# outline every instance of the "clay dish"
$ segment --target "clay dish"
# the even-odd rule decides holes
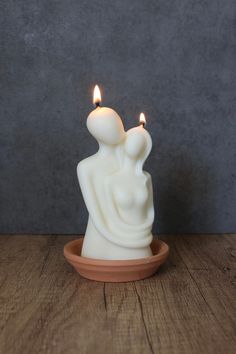
[[[83,238],[78,239],[67,243],[64,247],[64,255],[67,260],[75,269],[79,274],[85,278],[92,280],[106,282],[125,282],[139,280],[149,277],[157,271],[161,264],[165,262],[169,252],[169,246],[161,240],[154,239],[151,245],[153,256],[146,258],[131,260],[101,260],[83,257],[81,257],[81,253]]]

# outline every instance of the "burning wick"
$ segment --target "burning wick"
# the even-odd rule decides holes
[[[94,88],[93,97],[93,102],[96,107],[99,107],[101,102],[101,93],[99,88],[97,84]]]
[[[139,125],[142,125],[143,129],[144,128],[146,123],[146,119],[144,113],[140,113],[139,121]]]

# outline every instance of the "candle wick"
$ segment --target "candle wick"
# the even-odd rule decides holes
[[[96,108],[99,107],[100,107],[100,102],[96,102],[95,104]]]

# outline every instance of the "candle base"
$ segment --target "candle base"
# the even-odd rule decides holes
[[[154,274],[165,261],[169,252],[169,246],[163,241],[156,239],[152,241],[151,247],[153,254],[152,256],[145,258],[130,260],[101,260],[83,257],[81,256],[81,252],[83,241],[83,237],[68,243],[64,246],[64,255],[67,260],[75,269],[79,274],[85,278],[92,280],[104,282],[126,282],[144,279]]]

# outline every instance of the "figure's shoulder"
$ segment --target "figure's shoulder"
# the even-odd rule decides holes
[[[85,170],[87,165],[86,162],[87,159],[83,159],[85,160],[81,160],[77,165],[77,172],[81,172],[81,171]]]
[[[95,161],[95,154],[85,159],[80,161],[77,166],[77,171],[78,175],[81,174],[87,174],[92,170],[94,161]]]
[[[152,181],[152,177],[151,177],[150,173],[149,173],[145,171],[144,173],[146,177],[148,182],[151,182]]]

